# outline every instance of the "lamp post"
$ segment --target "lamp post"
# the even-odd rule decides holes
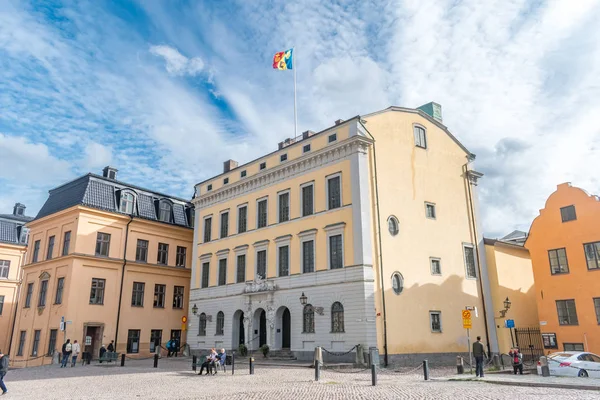
[[[196,304],[194,304],[192,308],[192,312],[195,316],[197,314],[198,310],[198,308]]]
[[[300,301],[301,305],[305,306],[307,303],[307,298],[304,293],[303,291],[302,294],[300,298]]]
[[[512,303],[511,302],[507,296],[504,302],[503,301],[504,309],[502,310],[500,310],[500,317],[503,318],[504,318],[507,312],[510,308]]]
[[[307,307],[309,312],[314,312],[320,315],[323,315],[324,313],[323,307],[318,307],[311,305],[307,306],[308,302],[308,299],[306,295],[302,291],[302,295],[300,297],[300,302],[302,306]]]

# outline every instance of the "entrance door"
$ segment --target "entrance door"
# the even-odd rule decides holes
[[[88,326],[86,330],[84,341],[84,349],[83,351],[91,354],[92,358],[97,356],[96,352],[94,351],[95,349],[96,339],[98,327],[94,326]]]
[[[266,313],[263,309],[260,314],[259,333],[259,346],[266,344]]]
[[[240,315],[239,320],[239,335],[238,344],[244,344],[245,342],[245,336],[244,319],[244,315],[243,311]]]
[[[181,330],[171,330],[171,338],[172,340],[176,340],[176,351],[178,352],[180,351],[181,341]]]
[[[287,308],[283,311],[282,318],[282,348],[290,349],[291,345],[291,318],[289,310]]]

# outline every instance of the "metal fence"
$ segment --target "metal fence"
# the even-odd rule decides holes
[[[534,327],[528,328],[514,328],[516,344],[523,356],[523,362],[529,364],[536,363],[540,357],[544,355],[544,348],[540,328]]]

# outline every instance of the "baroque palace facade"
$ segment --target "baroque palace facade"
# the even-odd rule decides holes
[[[435,360],[453,361],[456,354],[468,352],[467,336],[462,324],[461,311],[470,307],[474,312],[472,336],[481,335],[495,353],[499,347],[491,308],[492,303],[481,230],[478,225],[476,182],[481,175],[470,167],[475,157],[442,124],[440,105],[430,103],[417,109],[395,107],[342,121],[318,133],[309,131],[279,144],[279,150],[240,166],[233,160],[225,161],[223,173],[196,185],[194,234],[187,343],[196,351],[214,347],[237,348],[242,343],[253,351],[265,344],[272,350],[288,350],[301,360],[311,358],[316,345],[337,353],[352,350],[354,346],[377,347],[385,363],[421,361],[424,354]]]

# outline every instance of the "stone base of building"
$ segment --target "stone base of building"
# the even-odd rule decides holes
[[[468,368],[469,353],[451,352],[447,353],[418,353],[396,354],[388,354],[388,367],[415,367],[424,360],[428,360],[430,368],[445,366],[445,367],[452,366],[456,366],[456,360],[457,356],[463,357],[465,362],[465,368]],[[384,358],[383,352],[380,355],[380,362],[383,366]]]

